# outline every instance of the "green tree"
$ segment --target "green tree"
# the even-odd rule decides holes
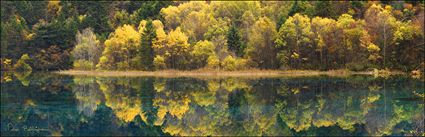
[[[141,35],[141,38],[140,42],[141,42],[139,53],[141,58],[141,62],[144,67],[142,68],[145,70],[153,70],[154,68],[153,62],[154,60],[154,56],[153,43],[156,38],[156,31],[153,25],[152,20],[148,20],[144,29]]]
[[[49,47],[51,45],[56,45],[62,48],[63,49],[69,49],[73,47],[75,40],[75,36],[78,30],[77,29],[77,21],[72,18],[68,18],[70,19],[63,20],[59,20],[57,19],[51,22],[41,21],[34,26],[35,32],[36,34],[34,39],[31,44],[33,45],[37,45],[37,47],[45,49]]]
[[[131,24],[132,22],[132,21],[128,12],[124,10],[120,10],[122,11],[115,11],[115,13],[112,19],[109,20],[111,25],[112,25],[113,28],[116,28],[125,24]]]
[[[350,12],[351,5],[350,1],[315,1],[314,4],[314,15],[317,16],[330,18],[335,19],[337,19],[340,15],[345,14],[354,14],[355,12],[352,8]]]
[[[164,8],[168,6],[173,2],[170,1],[132,1],[130,6],[135,5],[140,5],[138,8],[131,16],[133,23],[138,23],[143,20],[150,18],[153,19],[157,19],[159,18],[159,14],[162,8]]]
[[[229,30],[227,34],[227,43],[229,50],[234,52],[238,57],[242,57],[244,55],[244,51],[245,47],[243,47],[241,40],[241,38],[237,29],[236,26],[232,25]]]
[[[299,1],[294,1],[294,3],[292,5],[290,10],[288,14],[289,16],[293,16],[294,14],[298,13],[302,10],[299,4]]]
[[[30,52],[30,50],[33,51],[31,48],[28,48],[28,42],[33,39],[34,35],[35,34],[31,33],[24,18],[18,15],[13,15],[15,16],[12,16],[8,19],[4,21],[3,19],[1,22],[1,57],[6,57],[15,59],[19,59],[20,58],[22,54]]]
[[[310,17],[314,15],[314,7],[310,2],[306,1],[294,1],[290,10],[289,11],[288,16],[293,16],[298,13],[298,14],[302,14],[310,16]]]
[[[109,18],[110,10],[112,10],[111,6],[111,2],[103,1],[76,1],[72,3],[76,3],[73,5],[77,5],[78,11],[84,14],[82,15],[86,15],[86,19],[85,20],[87,25],[89,25],[85,27],[90,27],[94,29],[94,32],[100,34],[104,36],[108,36],[106,35],[113,30],[112,26],[110,23]]]
[[[30,27],[35,24],[41,19],[43,19],[46,13],[47,6],[48,2],[46,1],[14,1],[11,8],[13,9],[12,12],[15,11],[15,14],[21,15],[26,20],[28,27]]]
[[[336,10],[332,8],[328,8],[331,7],[333,2],[331,1],[316,1],[314,6],[315,8],[315,16],[326,17],[333,17],[333,11],[334,11]]]

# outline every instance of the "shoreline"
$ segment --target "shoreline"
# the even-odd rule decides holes
[[[325,75],[330,76],[341,77],[353,75],[378,75],[373,71],[360,71],[358,72],[346,70],[331,70],[327,71],[309,70],[246,70],[234,71],[212,70],[192,70],[188,71],[176,70],[171,70],[149,71],[137,71],[133,70],[127,71],[112,71],[90,70],[65,70],[63,71],[54,71],[53,73],[62,75],[83,76],[113,77],[139,77],[143,76],[154,77],[249,77],[286,77],[291,77],[312,76],[316,76]],[[405,73],[398,71],[392,71],[388,73],[382,75],[390,75],[405,74]]]

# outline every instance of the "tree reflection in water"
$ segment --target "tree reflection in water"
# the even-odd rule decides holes
[[[2,73],[1,104],[2,135],[189,135],[193,136],[208,135],[340,135],[424,135],[424,107],[423,98],[418,98],[417,94],[424,94],[424,85],[423,81],[402,77],[390,77],[384,78],[364,76],[336,77],[318,76],[314,77],[272,78],[247,79],[241,78],[210,78],[206,79],[188,78],[124,77],[73,77],[42,73],[24,74],[16,74]]]

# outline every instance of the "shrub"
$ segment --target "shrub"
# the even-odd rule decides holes
[[[245,65],[246,67],[246,62],[248,62],[244,59],[235,59],[235,58],[231,56],[227,56],[224,60],[223,59],[222,66],[224,70],[228,70],[232,71],[237,70],[244,69]]]
[[[111,68],[111,66],[112,65],[108,64],[109,60],[106,56],[102,56],[101,58],[100,56],[99,62],[96,66],[96,68],[100,70],[103,69]]]
[[[223,69],[225,70],[229,70],[231,71],[236,70],[236,59],[231,56],[227,56],[223,61],[222,64]]]
[[[129,61],[130,64],[129,64],[132,69],[136,69],[140,70],[145,69],[146,66],[145,65],[142,61],[142,57],[138,56],[134,56],[136,57],[131,58]]]
[[[350,63],[347,63],[346,66],[349,70],[354,71],[361,71],[366,69],[367,67],[366,63],[363,63],[354,62]]]
[[[156,70],[166,69],[164,68],[166,67],[165,60],[162,56],[156,55],[156,57],[154,59],[154,65]]]
[[[207,60],[207,67],[212,68],[218,68],[220,64],[219,60],[218,60],[217,56],[209,56]]]
[[[236,67],[238,70],[243,69],[246,67],[247,61],[246,59],[236,59]]]
[[[118,62],[117,65],[117,69],[120,70],[126,70],[130,69],[130,66],[128,62],[126,61],[121,61],[123,62]]]
[[[91,70],[95,69],[95,68],[94,64],[90,61],[84,60],[77,60],[75,61],[74,61],[73,65],[74,69],[85,70]]]

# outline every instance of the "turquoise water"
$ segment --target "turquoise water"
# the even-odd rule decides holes
[[[236,78],[168,78],[146,77],[93,77],[67,76],[45,73],[2,73],[1,92],[1,135],[17,135],[21,136],[48,135],[78,136],[95,135],[117,136],[140,135],[190,135],[194,136],[205,135],[282,135],[286,136],[325,135],[347,136],[352,135],[358,136],[383,135],[424,135],[424,85],[423,81],[412,79],[406,76],[381,77],[365,76],[333,77],[325,76],[281,78],[260,78],[256,79]]]

